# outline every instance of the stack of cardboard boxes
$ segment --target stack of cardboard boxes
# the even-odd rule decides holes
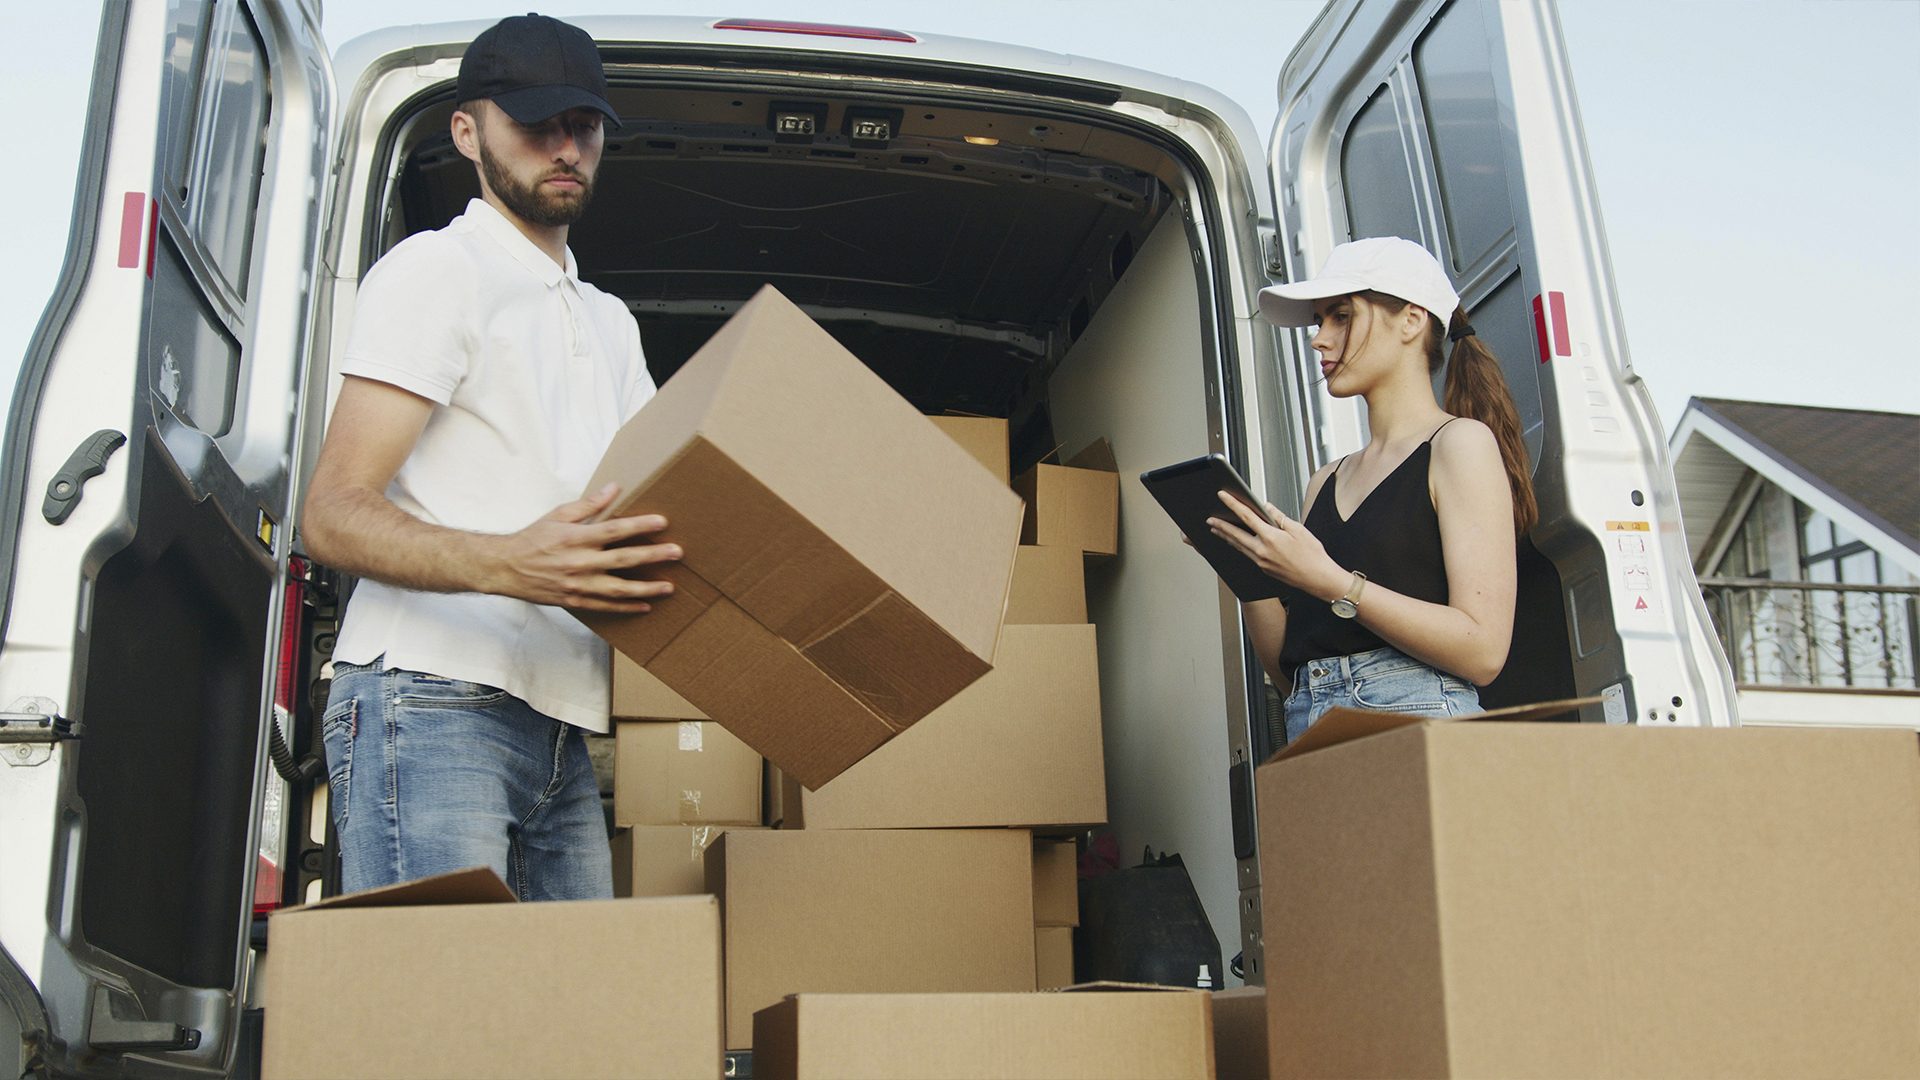
[[[1086,552],[1113,552],[1117,479],[1097,453],[1023,475],[1026,511],[1006,488],[1007,433],[998,420],[941,419],[946,439],[782,300],[760,297],[683,370],[608,455],[631,494],[620,510],[663,510],[689,558],[668,572],[681,589],[643,620],[594,620],[604,636],[648,665],[619,667],[615,795],[622,892],[641,898],[521,906],[490,871],[464,872],[277,913],[265,978],[267,1076],[720,1075],[721,1049],[761,1045],[757,1076],[1209,1076],[1217,1032],[1224,1075],[1438,1075],[1914,1075],[1920,1062],[1920,760],[1910,731],[1656,730],[1545,722],[1538,711],[1458,721],[1335,711],[1257,773],[1264,943],[1256,970],[1273,992],[1035,993],[1072,979],[1073,845],[1047,839],[1105,819],[1097,661],[1080,574]]]
[[[1026,479],[1037,500],[1023,528],[1067,545],[1027,544],[1016,550],[993,670],[837,776],[810,791],[781,769],[759,759],[637,664],[616,661],[613,698],[618,722],[614,780],[618,887],[634,895],[715,893],[725,913],[728,1048],[752,1048],[754,1014],[797,992],[1022,992],[1072,983],[1071,936],[1078,917],[1075,844],[1067,836],[1106,819],[1096,638],[1087,618],[1083,559],[1115,548],[1118,479],[1112,470],[1043,465]],[[1002,490],[1010,488],[1007,421],[992,418],[936,417],[933,422],[978,461]]]

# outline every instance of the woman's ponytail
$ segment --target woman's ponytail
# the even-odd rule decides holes
[[[1516,534],[1525,534],[1538,522],[1538,509],[1531,482],[1528,457],[1514,401],[1497,359],[1472,329],[1463,307],[1455,311],[1451,325],[1441,334],[1438,317],[1432,319],[1433,331],[1429,351],[1430,369],[1438,370],[1444,340],[1453,340],[1451,355],[1447,357],[1443,407],[1449,413],[1479,420],[1491,430],[1497,442],[1512,493]]]

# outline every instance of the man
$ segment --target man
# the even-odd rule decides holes
[[[633,318],[618,300],[579,280],[566,237],[591,197],[607,124],[617,124],[596,47],[581,29],[534,14],[502,21],[475,39],[461,62],[451,133],[457,149],[476,164],[483,195],[445,228],[405,239],[364,276],[340,368],[345,377],[305,503],[303,534],[314,558],[360,577],[336,645],[332,696],[322,724],[345,889],[363,889],[479,864],[493,867],[524,900],[611,896],[611,867],[600,801],[580,730],[607,730],[608,648],[562,607],[637,614],[672,587],[632,571],[679,558],[677,546],[647,542],[667,524],[658,515],[596,521],[617,490],[581,493],[614,433],[654,392]]]

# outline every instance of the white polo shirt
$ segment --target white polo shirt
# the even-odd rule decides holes
[[[579,498],[616,430],[655,393],[633,317],[619,300],[580,280],[571,250],[563,270],[492,206],[477,198],[444,229],[410,236],[382,257],[361,282],[340,372],[397,386],[436,403],[417,444],[387,490],[395,505],[429,523],[497,535],[517,531],[564,503]],[[365,579],[352,595],[334,653],[337,660],[364,665],[384,655],[384,665],[500,687],[554,719],[599,732],[608,728],[608,646],[565,610],[493,595],[418,592]]]

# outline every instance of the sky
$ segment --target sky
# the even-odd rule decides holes
[[[1562,0],[1558,3],[1633,363],[1670,430],[1691,395],[1920,412],[1920,337],[1905,320],[1920,294],[1920,0]],[[711,7],[711,0],[566,2],[539,9],[559,17],[610,12],[782,18],[875,25],[1027,45],[1145,68],[1213,87],[1245,107],[1262,139],[1271,135],[1279,67],[1321,5],[1310,0],[950,0],[919,2],[753,0]],[[0,274],[0,384],[10,386],[63,259],[98,23],[97,7],[76,3],[7,4],[0,14],[0,39],[14,43],[0,87],[0,109],[25,144],[0,180],[9,219]],[[515,15],[528,7],[488,7],[483,0],[325,0],[323,33],[334,46],[382,25]]]

